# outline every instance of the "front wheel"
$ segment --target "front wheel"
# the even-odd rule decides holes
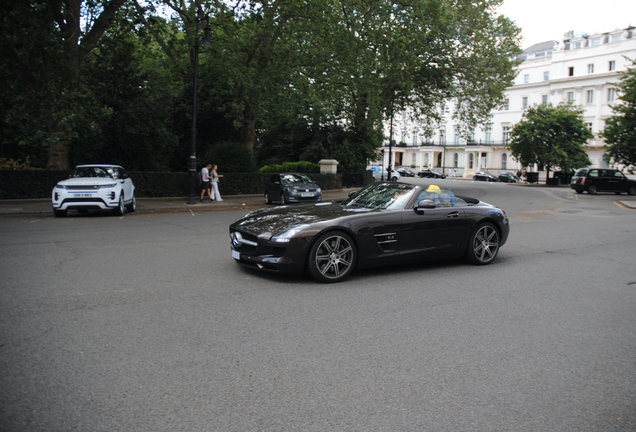
[[[490,223],[485,223],[478,226],[473,233],[470,240],[466,254],[468,261],[477,265],[484,265],[489,264],[494,260],[498,253],[500,241],[499,234],[495,226]]]
[[[269,196],[268,192],[265,192],[264,197],[266,205],[267,204],[271,204],[272,201],[271,200]]]
[[[119,202],[117,207],[113,210],[114,214],[118,216],[122,216],[124,213],[125,209],[124,205],[123,192],[120,196]]]
[[[627,193],[630,195],[636,195],[636,186],[632,186],[628,188]]]
[[[398,180],[397,177],[394,176],[394,178],[393,176],[391,180],[393,181],[397,181]]]
[[[593,195],[597,193],[598,190],[596,186],[592,185],[593,186],[589,186],[588,190],[588,194],[589,194]]]
[[[285,197],[284,193],[282,192],[280,197],[280,201],[282,205],[284,205],[288,204],[288,202]]]
[[[355,246],[351,238],[347,234],[340,232],[325,233],[316,240],[310,250],[308,260],[308,270],[311,277],[318,281],[326,283],[331,283],[343,281],[353,270],[355,266],[357,256]]]

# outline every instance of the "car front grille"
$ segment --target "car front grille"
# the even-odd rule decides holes
[[[69,190],[96,190],[100,188],[100,186],[98,185],[74,185],[70,186],[66,186],[66,189]]]

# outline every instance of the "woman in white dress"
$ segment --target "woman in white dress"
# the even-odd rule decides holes
[[[219,192],[218,186],[219,178],[221,177],[225,177],[222,175],[218,175],[216,169],[217,171],[217,165],[212,166],[211,185],[211,190],[212,200],[219,202],[223,201]]]

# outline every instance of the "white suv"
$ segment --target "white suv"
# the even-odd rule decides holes
[[[397,181],[401,179],[401,175],[396,170],[390,170],[390,179],[387,173],[386,168],[379,166],[367,166],[367,171],[372,171],[373,176],[375,181],[379,181],[382,179],[386,181]]]
[[[80,213],[85,213],[90,209],[111,209],[117,215],[123,215],[125,208],[130,212],[134,212],[136,208],[135,189],[132,181],[124,169],[117,165],[78,165],[69,175],[68,179],[58,182],[52,192],[52,200],[53,210],[56,217],[65,216],[68,210],[76,210]]]

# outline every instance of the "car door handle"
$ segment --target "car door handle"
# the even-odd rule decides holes
[[[453,212],[452,212],[448,214],[447,213],[447,218],[455,218],[459,216],[459,212],[455,211]]]

